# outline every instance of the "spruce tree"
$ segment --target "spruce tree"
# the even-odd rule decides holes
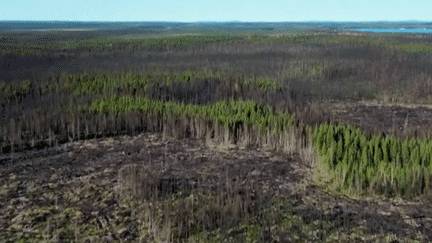
[[[402,144],[401,149],[401,167],[404,168],[406,164],[407,164],[410,157],[410,152],[408,144],[408,141],[404,141]]]
[[[386,163],[389,163],[390,159],[389,154],[389,140],[387,138],[383,138],[381,141],[382,145],[383,159]]]
[[[417,166],[421,165],[420,160],[420,151],[419,146],[414,146],[411,152],[410,159],[410,167],[415,168]]]
[[[333,144],[334,140],[333,133],[334,135],[334,127],[332,125],[328,125],[330,126],[328,127],[325,141],[326,146],[325,144],[326,149],[324,150],[326,150]]]
[[[369,146],[370,145],[366,144],[362,146],[361,157],[359,164],[359,171],[362,179],[366,178],[367,174],[366,173],[369,162]]]
[[[374,142],[374,165],[372,166],[376,167],[379,166],[382,161],[383,158],[382,157],[381,140],[380,137],[376,136],[375,136],[373,140]]]
[[[357,147],[356,149],[354,142],[351,147],[351,148],[348,149],[347,156],[347,162],[349,166],[349,183],[351,186],[355,185],[355,175],[357,175],[358,170],[359,166],[359,162],[357,159]]]
[[[338,164],[337,152],[338,148],[337,148],[338,146],[336,142],[334,141],[333,140],[330,152],[331,156],[331,161],[330,159],[331,164],[330,165],[332,169],[335,169],[337,164]]]
[[[345,126],[344,129],[343,138],[344,136],[344,147],[345,149],[349,148],[351,143],[352,143],[351,130],[350,128]]]
[[[432,171],[432,143],[427,143],[425,146],[425,153],[424,151],[425,162],[424,162],[426,169],[427,167],[429,171]]]
[[[344,177],[344,182],[343,187],[346,188],[349,186],[349,179],[350,175],[351,165],[349,162],[348,158],[348,154],[349,153],[345,152],[343,158],[340,163],[342,164],[342,174]]]
[[[391,162],[397,166],[399,166],[400,160],[400,153],[401,155],[400,146],[400,141],[396,139],[393,137],[391,137],[390,142],[390,152],[389,157],[390,155]]]
[[[345,153],[346,153],[346,148],[345,150],[342,142],[342,140],[339,140],[337,143],[337,159],[338,161],[342,160]]]
[[[321,150],[320,137],[321,133],[322,125],[317,125],[314,129],[313,137],[313,141],[312,139],[314,145],[319,149],[317,150]]]

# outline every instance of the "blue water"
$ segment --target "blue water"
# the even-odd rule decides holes
[[[404,28],[398,29],[376,29],[373,28],[369,29],[351,29],[351,30],[363,32],[368,32],[387,33],[407,33],[424,34],[432,34],[432,29],[402,29]]]

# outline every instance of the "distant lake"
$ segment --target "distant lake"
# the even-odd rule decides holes
[[[389,33],[407,33],[426,34],[432,34],[432,29],[406,29],[402,28],[398,29],[379,29],[372,28],[368,29],[351,29],[351,30],[363,32],[371,32],[384,33],[388,32]]]

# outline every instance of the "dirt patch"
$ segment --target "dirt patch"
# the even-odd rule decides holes
[[[292,212],[308,224],[316,220],[323,220],[334,223],[339,230],[349,230],[343,222],[351,222],[350,227],[364,228],[377,234],[385,234],[392,233],[400,237],[410,237],[419,233],[427,239],[432,241],[432,211],[429,203],[387,202],[332,196],[312,186],[302,189],[309,181],[310,171],[297,155],[286,155],[258,149],[240,149],[234,146],[217,146],[197,140],[164,140],[157,134],[142,134],[134,137],[125,136],[119,137],[95,139],[70,143],[58,148],[3,155],[0,159],[0,203],[1,217],[0,231],[5,233],[0,240],[34,239],[82,239],[115,241],[138,239],[129,227],[131,221],[135,220],[133,214],[119,197],[120,172],[133,165],[156,166],[159,170],[159,179],[157,183],[160,193],[171,194],[176,191],[194,188],[197,184],[209,190],[221,190],[229,183],[228,179],[239,182],[244,181],[257,185],[257,191],[252,193],[268,193],[281,196],[293,202]]]

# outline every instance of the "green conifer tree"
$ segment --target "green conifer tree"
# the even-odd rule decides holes
[[[386,161],[384,162],[389,163],[390,159],[389,152],[389,139],[385,138],[383,138],[381,139],[382,147],[383,157],[383,161]]]
[[[351,143],[353,142],[351,137],[351,128],[344,126],[344,131],[343,135],[344,143],[344,147],[345,149],[350,147]]]
[[[322,125],[317,125],[314,129],[313,136],[313,140],[312,140],[314,145],[320,150],[321,149],[320,146],[321,146],[319,142],[320,139],[319,138],[321,134]]]
[[[380,137],[376,136],[373,138],[374,150],[374,162],[373,166],[376,167],[382,162],[383,158],[382,154],[381,141]]]
[[[333,136],[334,134],[334,126],[330,125],[327,130],[327,132],[325,142],[326,145],[325,145],[327,149],[332,145],[334,141],[335,141]]]
[[[390,150],[389,154],[390,160],[395,166],[398,166],[398,164],[400,161],[400,141],[397,140],[393,137],[391,137],[390,140]]]
[[[401,177],[403,192],[404,195],[408,193],[410,185],[411,168],[410,168],[404,164],[404,166],[401,170]]]
[[[349,182],[350,186],[355,186],[355,178],[358,173],[359,167],[359,162],[357,158],[357,149],[354,143],[353,143],[351,147],[348,151],[347,155],[347,161],[349,165]]]
[[[413,167],[421,165],[420,158],[420,150],[419,146],[414,146],[412,149],[410,156],[410,161],[409,166],[413,168]]]
[[[339,140],[337,143],[337,160],[340,161],[343,159],[344,153],[347,151],[344,151],[344,147],[343,146],[342,140]]]
[[[410,152],[409,145],[408,141],[403,141],[401,147],[401,167],[403,168],[408,163],[410,156]]]
[[[365,182],[365,186],[368,187],[370,186],[374,178],[378,175],[378,171],[374,168],[370,167],[367,167],[366,172],[366,178],[364,182]]]
[[[344,153],[344,155],[340,163],[342,164],[342,174],[344,177],[344,182],[343,186],[344,188],[348,188],[349,187],[349,183],[350,175],[351,165],[349,164],[348,157],[348,153]]]
[[[338,125],[337,128],[336,137],[336,141],[341,141],[342,145],[342,150],[345,150],[344,144],[345,146],[344,134],[344,130],[345,130],[344,126],[340,125]]]
[[[425,149],[424,155],[425,159],[425,163],[424,163],[426,168],[428,168],[428,170],[432,172],[432,143],[426,143],[424,151]]]
[[[363,145],[362,144],[361,159],[359,165],[359,169],[360,175],[362,179],[366,179],[367,175],[366,173],[367,169],[368,166],[370,162],[369,163],[370,158],[369,153],[369,145],[367,144]]]
[[[337,164],[338,164],[338,158],[337,156],[338,152],[337,154],[338,147],[337,143],[334,141],[333,140],[332,144],[330,152],[331,152],[330,167],[331,169],[335,169]]]

